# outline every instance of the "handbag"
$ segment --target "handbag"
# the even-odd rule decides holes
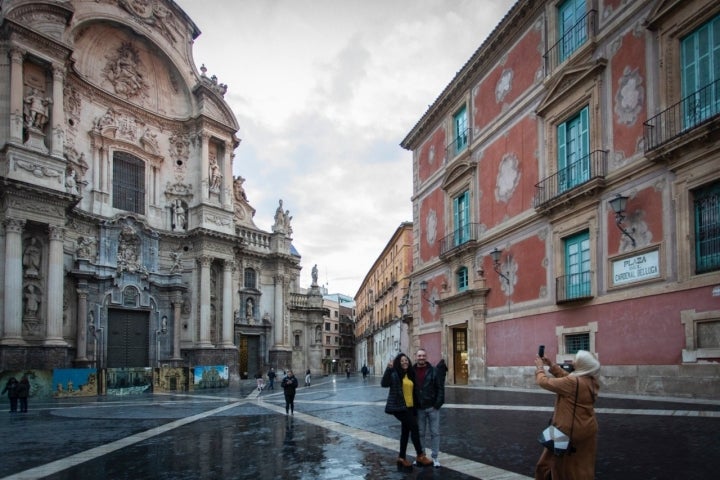
[[[571,446],[571,441],[575,419],[575,411],[577,403],[579,384],[579,380],[577,380],[576,388],[575,403],[573,409],[573,422],[572,420],[570,435],[567,435],[554,425],[550,425],[541,432],[538,438],[538,440],[544,447],[553,452],[556,456],[561,456],[568,453],[572,453],[576,450]]]

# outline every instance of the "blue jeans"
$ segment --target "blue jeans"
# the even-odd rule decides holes
[[[440,435],[439,431],[440,427],[440,411],[437,409],[431,407],[431,408],[417,410],[418,418],[418,428],[421,442],[425,443],[425,438],[426,428],[429,428],[430,434],[430,445],[432,452],[432,458],[437,459],[439,452]]]

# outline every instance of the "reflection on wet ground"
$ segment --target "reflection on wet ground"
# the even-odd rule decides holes
[[[0,415],[0,428],[6,435],[2,453],[5,479],[47,478],[52,479],[304,479],[311,480],[352,479],[528,479],[541,450],[534,437],[551,416],[553,396],[539,392],[449,387],[441,414],[441,468],[414,468],[409,472],[398,472],[395,464],[400,433],[399,423],[383,409],[387,392],[375,377],[368,380],[325,377],[311,387],[298,389],[295,415],[285,415],[282,392],[257,392],[250,383],[220,390],[186,394],[163,394],[50,401],[31,405],[28,415]],[[606,397],[597,402],[600,427],[597,478],[627,479],[710,478],[720,467],[717,452],[717,432],[720,428],[720,402],[703,402]],[[678,432],[686,432],[682,445],[676,441]]]

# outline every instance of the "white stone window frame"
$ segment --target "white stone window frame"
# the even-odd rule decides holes
[[[690,310],[684,310],[680,312],[681,323],[683,324],[685,333],[685,347],[682,351],[682,359],[683,363],[700,363],[704,359],[720,358],[720,348],[697,348],[698,325],[703,323],[720,322],[720,310],[716,310],[704,312],[698,312],[694,309]]]
[[[556,326],[556,332],[558,348],[555,363],[561,364],[567,361],[573,361],[575,358],[575,354],[565,353],[565,336],[570,335],[585,334],[585,333],[589,334],[589,348],[591,353],[598,357],[596,350],[596,336],[598,329],[598,322],[589,322],[585,325],[576,327],[572,327]]]

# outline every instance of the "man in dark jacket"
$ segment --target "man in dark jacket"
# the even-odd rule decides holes
[[[421,348],[416,352],[416,362],[414,369],[416,378],[415,387],[419,403],[417,411],[419,427],[420,439],[424,441],[426,429],[430,430],[430,443],[434,467],[441,467],[438,459],[440,438],[440,415],[439,410],[444,402],[445,371],[432,366],[427,360],[427,352]]]

